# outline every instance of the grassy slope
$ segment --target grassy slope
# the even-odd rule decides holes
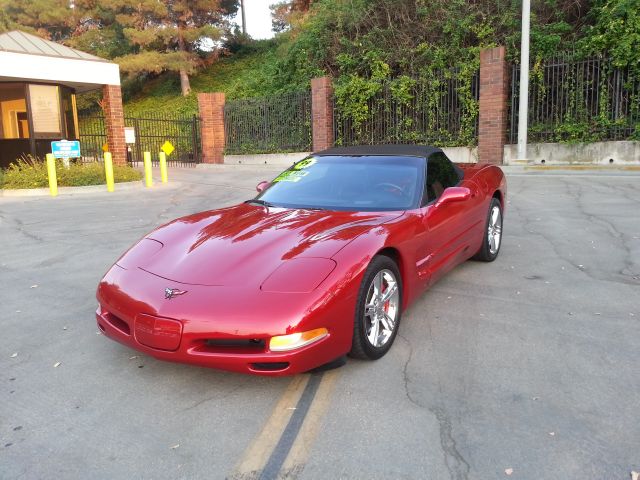
[[[239,98],[270,95],[279,91],[273,81],[276,64],[278,44],[275,40],[257,41],[251,48],[228,57],[224,57],[191,78],[192,93],[186,97],[181,96],[178,76],[174,74],[166,74],[147,83],[141,92],[125,103],[125,114],[130,115],[137,115],[142,112],[159,111],[193,114],[197,114],[197,92],[225,92],[227,100]]]

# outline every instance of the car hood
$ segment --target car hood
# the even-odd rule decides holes
[[[240,285],[259,284],[284,261],[299,257],[330,258],[359,235],[381,224],[401,216],[403,212],[343,212],[314,210],[271,208],[247,204],[241,204],[230,208],[204,212],[178,219],[158,229],[146,237],[162,242],[163,248],[139,265],[143,270],[169,280],[187,284],[210,285]]]

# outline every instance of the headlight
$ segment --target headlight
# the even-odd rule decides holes
[[[288,351],[306,346],[319,340],[327,336],[329,331],[325,328],[320,328],[309,331],[296,333],[288,335],[279,336],[275,336],[270,339],[269,346],[270,350],[278,352],[283,351]]]
[[[329,275],[336,268],[336,262],[330,259],[320,258],[295,258],[282,262],[280,265],[261,285],[261,290],[266,292],[287,293],[309,293],[316,289]]]

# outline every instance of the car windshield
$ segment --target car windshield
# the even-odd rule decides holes
[[[262,203],[278,207],[295,208],[313,208],[335,210],[369,211],[402,210],[413,208],[418,204],[422,191],[423,173],[425,169],[425,158],[410,156],[312,156],[298,162],[275,178],[269,187],[255,198]]]

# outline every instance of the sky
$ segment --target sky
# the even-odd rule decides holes
[[[271,38],[274,34],[271,30],[271,18],[269,5],[277,2],[277,0],[244,0],[246,12],[245,12],[247,28],[247,32],[253,39],[260,39]],[[238,25],[241,25],[241,15],[239,11],[235,21]]]

